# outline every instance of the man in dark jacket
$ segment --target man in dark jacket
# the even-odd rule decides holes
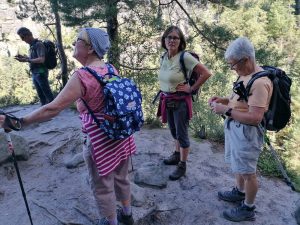
[[[48,78],[48,70],[44,64],[45,60],[45,47],[43,43],[37,39],[34,38],[31,31],[27,27],[22,27],[18,29],[17,33],[23,41],[30,45],[29,56],[18,55],[14,58],[20,62],[28,62],[30,66],[30,71],[32,75],[33,83],[37,91],[38,96],[42,106],[50,102],[54,99],[49,83]]]

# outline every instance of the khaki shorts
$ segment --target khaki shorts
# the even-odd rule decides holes
[[[230,163],[233,173],[238,174],[251,174],[256,173],[257,164],[260,153],[262,148],[263,142],[263,136],[259,130],[257,126],[246,125],[234,120],[230,120],[226,119],[225,124],[224,133],[225,131],[225,162]]]

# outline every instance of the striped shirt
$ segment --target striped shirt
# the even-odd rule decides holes
[[[80,117],[82,122],[82,131],[88,134],[91,141],[92,147],[91,151],[93,159],[96,164],[97,169],[100,176],[105,176],[111,172],[119,165],[121,161],[125,160],[132,154],[136,152],[136,147],[133,136],[131,136],[125,139],[117,140],[110,139],[104,132],[104,131],[99,128],[96,123],[88,112],[81,99],[77,100],[77,108],[80,113]],[[98,81],[90,74],[84,70],[78,70],[79,78],[83,87],[84,92],[82,98],[86,101],[93,111],[95,115],[101,123],[103,121],[104,99],[102,88]],[[103,75],[108,72],[106,67],[103,68],[99,67],[93,67],[94,70]]]

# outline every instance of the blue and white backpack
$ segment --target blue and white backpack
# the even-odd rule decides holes
[[[139,131],[142,126],[144,122],[143,114],[142,109],[142,98],[141,94],[136,85],[131,79],[121,77],[115,74],[113,68],[110,64],[106,63],[108,69],[108,73],[103,76],[100,75],[95,71],[88,67],[81,68],[92,74],[103,87],[105,101],[104,120],[101,124],[85,101],[82,99],[85,105],[89,111],[97,125],[112,139],[123,139],[128,137],[137,131]]]

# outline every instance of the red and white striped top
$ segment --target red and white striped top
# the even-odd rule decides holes
[[[80,117],[82,122],[82,128],[83,132],[88,134],[91,141],[92,147],[92,156],[98,170],[99,176],[105,176],[111,172],[119,165],[121,161],[125,160],[132,154],[136,152],[136,147],[133,136],[131,136],[125,139],[117,140],[110,139],[97,125],[80,99],[77,102],[77,108],[80,113]],[[102,88],[98,81],[90,74],[84,70],[78,70],[79,77],[84,90],[83,96],[82,98],[86,101],[93,111],[95,115],[101,123],[103,120],[104,98],[102,92]],[[98,67],[91,68],[95,70],[100,74],[104,74],[108,72],[106,67],[102,68]]]

